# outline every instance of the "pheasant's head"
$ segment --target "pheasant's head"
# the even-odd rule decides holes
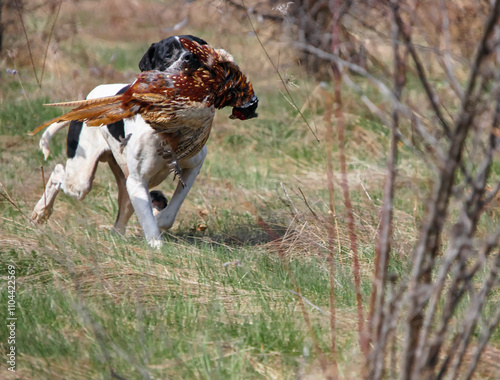
[[[224,63],[219,65],[221,78],[214,104],[216,108],[222,108],[228,106],[233,107],[231,118],[237,118],[241,120],[245,120],[259,116],[255,113],[258,106],[258,99],[254,91],[251,83],[241,71],[235,63]]]
[[[233,107],[232,113],[233,114],[229,117],[233,119],[237,118],[241,120],[245,120],[253,118],[259,115],[255,112],[258,106],[258,97],[254,94],[252,98],[246,102],[241,105],[243,106],[237,107]]]
[[[233,106],[231,118],[237,118],[241,120],[245,120],[259,116],[255,112],[258,106],[258,99],[253,90],[252,85],[241,71],[231,55],[223,49],[215,49],[209,45],[203,45],[191,40],[181,38],[180,40],[184,47],[196,56],[201,64],[205,69],[211,73],[211,78],[206,80],[213,86],[214,96],[214,106],[219,109],[228,106]]]

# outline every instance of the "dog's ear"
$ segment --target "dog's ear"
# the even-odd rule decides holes
[[[141,71],[148,71],[156,69],[157,64],[155,61],[156,52],[158,45],[157,43],[153,43],[148,50],[141,59],[139,63],[139,67]]]

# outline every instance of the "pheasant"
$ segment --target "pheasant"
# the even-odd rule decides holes
[[[164,143],[157,153],[175,163],[180,159],[192,157],[202,149],[210,134],[215,110],[229,106],[233,107],[231,118],[246,120],[257,116],[258,99],[253,90],[252,85],[236,64],[232,56],[223,49],[216,49],[209,45],[201,45],[196,42],[180,37],[180,42],[192,55],[191,59],[186,59],[180,64],[162,71],[143,71],[123,94],[114,96],[80,101],[48,104],[52,106],[65,107],[76,107],[71,111],[45,123],[29,133],[33,135],[54,122],[77,120],[86,122],[88,127],[114,123],[123,119],[140,115],[162,138]]]

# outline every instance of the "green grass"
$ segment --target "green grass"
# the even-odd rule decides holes
[[[38,237],[40,246],[34,249],[19,247],[0,250],[0,261],[16,263],[17,279],[18,355],[20,367],[42,378],[50,378],[51,367],[69,371],[68,363],[74,363],[82,377],[107,378],[111,370],[131,378],[141,378],[141,371],[147,371],[151,376],[165,378],[251,378],[269,375],[277,371],[286,377],[293,376],[301,365],[316,366],[314,356],[303,358],[303,352],[311,350],[310,337],[304,324],[285,265],[289,267],[305,298],[327,312],[328,282],[325,259],[280,259],[276,253],[254,246],[235,247],[202,243],[166,245],[161,251],[135,250],[144,243],[115,241],[112,235],[89,228],[85,237],[73,237],[47,231]],[[339,269],[337,295],[340,308],[352,309],[354,298],[351,272]],[[321,342],[327,335],[327,316],[311,311]],[[22,235],[33,234],[28,230],[7,230]],[[0,342],[6,342],[6,330],[1,330]],[[37,364],[40,360],[47,364],[40,373]],[[0,303],[6,304],[6,292],[1,292]],[[363,287],[369,291],[369,282]]]
[[[37,126],[61,114],[60,109],[44,106],[44,104],[52,102],[48,97],[38,98],[27,100],[21,97],[13,102],[10,102],[6,105],[2,106],[2,111],[0,114],[0,134],[5,135],[24,136]]]
[[[167,244],[159,251],[152,251],[146,246],[135,218],[131,222],[127,238],[116,237],[101,225],[112,225],[116,212],[116,190],[109,170],[98,169],[93,191],[83,203],[60,194],[52,220],[47,226],[33,227],[25,219],[41,191],[41,183],[19,190],[26,179],[20,173],[38,183],[40,172],[29,172],[41,163],[40,153],[36,151],[36,139],[18,133],[25,121],[34,115],[26,112],[24,119],[13,118],[0,141],[5,148],[13,138],[16,149],[5,149],[3,158],[11,163],[2,174],[2,183],[15,200],[17,208],[4,199],[0,202],[2,242],[0,249],[1,272],[5,272],[5,263],[15,263],[17,280],[18,368],[26,377],[51,378],[58,373],[71,373],[74,378],[109,378],[111,372],[130,378],[142,378],[144,373],[156,378],[248,378],[280,376],[291,377],[301,371],[314,372],[319,364],[289,276],[290,272],[306,300],[323,311],[307,307],[321,346],[328,346],[328,272],[325,256],[291,254],[283,261],[272,245],[267,245],[272,239],[256,223],[254,213],[236,206],[243,199],[250,202],[283,235],[286,231],[287,218],[281,200],[274,195],[278,191],[280,178],[275,168],[284,163],[283,157],[268,155],[274,148],[273,144],[263,146],[260,152],[246,151],[246,162],[236,161],[230,167],[215,159],[218,153],[216,144],[204,167],[208,175],[201,175],[200,189],[210,185],[214,194],[194,192],[186,202],[186,215],[179,215],[179,225],[167,238]],[[348,320],[354,320],[355,296],[351,268],[345,262],[337,260],[336,287],[337,306]],[[51,143],[51,161],[45,164],[46,177],[55,163],[64,161],[64,133]],[[348,357],[357,350],[355,328],[340,334],[345,344],[338,354]],[[215,211],[201,219],[208,226],[207,232],[194,231],[200,220],[196,207],[207,207],[207,197]],[[263,204],[251,200],[264,189],[270,189]],[[372,280],[368,276],[363,279],[363,295],[368,297]],[[6,330],[0,332],[0,351],[5,352]],[[1,283],[0,303],[5,305],[8,298]],[[218,183],[218,178],[225,179],[234,190],[227,192],[227,185]],[[372,251],[368,249],[366,261],[372,262]],[[239,150],[235,148],[225,153],[234,156]],[[9,113],[18,112],[15,103]],[[42,105],[44,99],[32,103]]]

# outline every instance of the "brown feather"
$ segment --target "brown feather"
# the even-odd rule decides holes
[[[115,96],[103,97],[99,98],[82,100],[76,101],[65,102],[55,103],[44,104],[44,106],[55,107],[62,107],[79,108],[84,106],[101,105],[112,103],[122,99],[122,95],[117,95]]]
[[[107,97],[86,100],[48,104],[48,106],[67,107],[76,107],[76,108],[61,116],[48,121],[29,133],[29,135],[34,135],[54,122],[67,121],[74,121],[78,120],[83,121],[87,121],[88,126],[97,126],[105,124],[109,124],[134,115],[127,111],[121,109],[121,105],[122,95]],[[121,113],[115,111],[122,111]]]

